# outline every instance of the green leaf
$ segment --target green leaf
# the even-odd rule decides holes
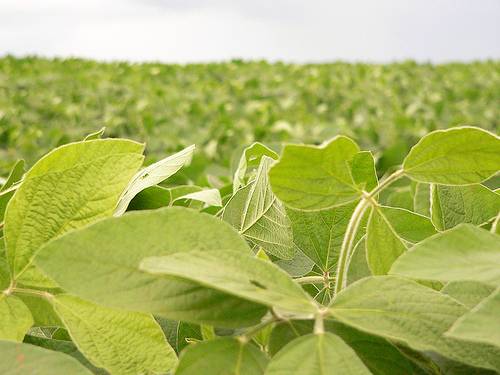
[[[338,136],[325,145],[319,147],[302,145],[285,145],[280,161],[271,168],[269,175],[272,188],[277,197],[288,206],[298,209],[309,210],[316,210],[336,207],[353,201],[360,197],[361,191],[354,181],[349,164],[359,151],[358,146],[349,138],[342,136]]]
[[[274,160],[266,156],[262,156],[260,164],[253,182],[236,192],[234,196],[230,199],[224,209],[223,218],[234,226],[238,231],[242,235],[248,240],[258,246],[262,247],[266,252],[282,259],[292,259],[295,253],[292,236],[291,225],[283,206],[273,193],[269,183],[268,172],[270,167]]]
[[[5,340],[18,341],[22,341],[26,333],[33,324],[33,318],[28,308],[20,299],[15,296],[2,293],[0,296],[0,339]]]
[[[126,210],[130,202],[138,193],[147,188],[158,184],[173,175],[192,160],[192,158],[195,148],[194,144],[179,152],[146,167],[135,174],[120,198],[114,214],[116,216],[122,215]]]
[[[415,212],[424,216],[429,217],[431,214],[431,200],[430,193],[431,185],[424,183],[415,183],[415,190],[413,198],[413,204]]]
[[[38,161],[27,174],[8,206],[5,221],[5,236],[8,260],[14,277],[18,277],[30,264],[33,255],[42,245],[70,230],[84,226],[101,218],[111,215],[124,188],[142,162],[143,145],[127,140],[106,139],[74,143],[57,148]]]
[[[371,276],[372,274],[367,261],[366,252],[366,241],[364,236],[356,245],[349,261],[348,276],[348,285],[358,280],[368,276]]]
[[[448,336],[459,339],[467,340],[495,345],[500,348],[500,326],[499,322],[500,304],[500,286],[492,294],[477,305],[469,312],[456,321],[447,333]]]
[[[378,180],[375,165],[375,161],[373,156],[370,151],[362,151],[355,154],[351,162],[351,170],[353,178],[356,184],[365,191],[369,192],[376,188],[378,184]]]
[[[379,206],[380,213],[385,217],[390,225],[398,236],[405,241],[411,243],[417,243],[437,233],[432,223],[429,218],[402,208],[398,208],[385,206]]]
[[[327,321],[325,324],[325,329],[338,335],[346,344],[352,348],[363,362],[374,375],[409,374],[414,374],[418,373],[415,368],[415,365],[393,344],[387,340],[363,332],[337,322]]]
[[[87,135],[84,139],[84,141],[87,141],[101,139],[106,129],[106,127],[101,127],[100,129]]]
[[[392,267],[390,273],[418,279],[435,280],[444,282],[451,281],[467,280],[478,281],[493,285],[500,285],[500,236],[468,224],[460,224],[452,229],[429,238],[416,245],[397,260]]]
[[[314,266],[314,262],[301,251],[297,250],[295,253],[295,257],[289,260],[279,259],[274,262],[277,265],[291,276],[294,277],[300,277],[305,275],[312,271]]]
[[[195,200],[203,203],[205,207],[212,206],[222,207],[222,202],[219,190],[217,189],[205,189],[199,191],[186,194],[176,198],[172,202],[172,204],[180,200]]]
[[[265,373],[267,375],[333,375],[338,374],[353,375],[372,374],[370,372],[356,354],[354,350],[347,345],[342,339],[331,333],[328,332],[323,334],[311,334],[303,336],[292,341],[277,353],[270,362]]]
[[[129,204],[127,211],[136,210],[142,210],[155,209],[168,206],[171,200],[171,194],[169,189],[156,185],[151,187],[150,187],[143,190],[135,196]]]
[[[163,257],[153,257],[144,259],[139,267],[143,270],[159,276],[171,276],[196,282],[203,286],[210,288],[258,303],[279,309],[285,312],[309,316],[317,311],[315,303],[286,273],[270,262],[232,251],[221,250],[208,252],[197,251],[178,253]]]
[[[63,327],[63,324],[58,316],[54,310],[52,304],[44,298],[40,296],[31,294],[18,294],[17,296],[28,308],[33,318],[33,325],[43,327]]]
[[[373,207],[368,222],[366,238],[366,249],[368,265],[373,275],[382,275],[387,274],[395,260],[406,251],[406,246],[393,227],[378,207]]]
[[[262,157],[265,156],[269,157],[275,160],[279,158],[277,154],[266,146],[258,142],[256,142],[246,148],[245,148],[240,158],[238,166],[234,174],[233,181],[233,194],[242,186],[246,185],[246,181],[245,178],[247,174],[250,167],[256,168],[260,165]]]
[[[479,282],[475,281],[455,281],[447,283],[441,290],[440,292],[448,295],[465,305],[469,309],[475,306],[480,302],[491,294],[495,289],[493,286]]]
[[[252,344],[243,342],[234,338],[222,338],[199,343],[191,345],[181,354],[179,364],[175,372],[176,375],[236,375],[263,375],[266,367],[268,360],[264,353],[259,350]]]
[[[25,164],[24,160],[21,159],[16,162],[12,168],[4,184],[0,187],[0,192],[4,192],[8,189],[12,187],[13,185],[21,180],[24,174],[24,170]]]
[[[147,314],[126,312],[102,307],[70,295],[56,295],[53,300],[55,309],[63,321],[73,340],[84,355],[97,367],[104,368],[114,374],[164,373],[173,369],[177,362],[175,353],[166,340],[160,327],[155,321],[152,316]]]
[[[496,370],[500,370],[500,349],[489,345],[469,343],[448,338],[443,335],[459,317],[466,313],[467,309],[462,304],[443,294],[412,281],[391,276],[379,276],[360,280],[349,286],[337,295],[330,307],[331,316],[343,323],[365,332],[390,339],[404,344],[416,350],[423,351],[433,351],[455,360],[474,366]]]
[[[207,252],[223,249],[234,251],[240,254],[253,254],[243,239],[226,223],[214,217],[181,207],[173,207],[149,211],[131,212],[119,218],[108,218],[85,228],[68,234],[48,244],[40,252],[36,258],[36,263],[63,288],[70,293],[105,306],[152,313],[172,319],[228,327],[249,326],[258,323],[267,310],[265,307],[209,289],[201,287],[195,283],[177,279],[159,278],[139,270],[139,263],[144,258],[152,256],[162,256],[175,253],[196,250]],[[186,298],[183,294],[188,294],[191,298]],[[89,243],[95,244],[89,247]]]
[[[461,223],[469,223],[477,225],[481,225],[493,218],[500,212],[500,195],[479,184],[464,186],[454,186],[432,185],[432,202],[431,219],[437,229],[442,231],[452,228]]]
[[[500,138],[493,134],[479,128],[469,127],[459,127],[446,130],[440,130],[430,133],[421,139],[410,151],[403,163],[403,169],[406,175],[415,181],[451,185],[464,185],[482,182],[492,176],[500,170]]]
[[[0,372],[4,375],[32,374],[43,375],[92,375],[92,373],[75,359],[68,355],[60,353],[56,351],[46,349],[33,345],[0,340]]]
[[[293,240],[296,246],[313,261],[322,271],[328,271],[336,269],[339,252],[348,223],[356,205],[355,202],[340,207],[327,210],[311,211],[305,211],[293,209],[287,207],[286,211],[291,222],[293,233]]]

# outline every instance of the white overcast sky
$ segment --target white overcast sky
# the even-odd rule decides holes
[[[75,56],[106,60],[185,62],[219,61],[234,58],[280,60],[291,62],[315,62],[339,60],[381,62],[408,59],[437,62],[500,58],[500,0],[233,0],[0,0],[0,54],[56,56]]]

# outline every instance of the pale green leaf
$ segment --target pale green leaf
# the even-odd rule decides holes
[[[314,266],[314,262],[301,251],[298,248],[293,258],[289,260],[281,259],[276,260],[274,263],[287,272],[290,276],[295,277],[300,277],[305,275],[312,271]]]
[[[374,207],[371,212],[368,223],[365,243],[368,265],[373,275],[382,275],[387,274],[395,260],[407,250],[406,245],[398,235],[392,225],[378,207]]]
[[[4,192],[8,189],[12,187],[13,185],[21,180],[24,174],[24,170],[25,164],[24,160],[21,159],[16,162],[12,168],[4,184],[0,187],[0,192]]]
[[[39,375],[92,375],[92,373],[75,359],[68,355],[55,351],[42,348],[34,345],[0,340],[0,374],[5,375],[34,374]]]
[[[319,147],[302,145],[285,145],[280,161],[272,167],[269,174],[272,188],[277,197],[288,206],[298,209],[309,210],[316,210],[330,208],[352,202],[361,196],[361,190],[354,180],[351,172],[350,163],[359,151],[358,146],[349,138],[342,136],[338,136],[325,145]]]
[[[176,198],[172,203],[176,202],[176,201],[184,199],[189,200],[195,200],[203,203],[205,207],[211,206],[215,206],[219,207],[222,206],[222,202],[219,190],[217,189],[206,189],[200,191],[189,193]]]
[[[173,207],[149,211],[138,211],[129,213],[119,218],[108,218],[81,230],[72,232],[48,244],[36,257],[36,263],[68,292],[105,306],[152,313],[172,319],[221,326],[246,326],[256,324],[266,312],[265,307],[209,289],[201,287],[195,283],[177,279],[159,278],[139,270],[139,263],[143,258],[195,250],[207,252],[223,249],[235,251],[239,254],[253,254],[245,242],[230,225],[214,217],[181,207]],[[186,299],[185,293],[191,297]],[[89,243],[95,244],[89,247]]]
[[[347,277],[348,281],[347,283],[350,284],[358,280],[368,276],[371,276],[372,274],[367,261],[366,252],[366,238],[364,237],[360,240],[359,240],[354,249],[349,260],[349,264]]]
[[[458,127],[445,130],[440,130],[430,133],[421,139],[410,151],[403,163],[403,169],[406,175],[415,181],[451,185],[464,185],[483,182],[500,170],[500,137],[479,128],[469,127]]]
[[[175,353],[166,340],[160,327],[150,314],[127,312],[102,307],[70,295],[58,295],[53,298],[54,308],[62,319],[73,340],[84,355],[97,367],[104,368],[113,374],[165,373],[173,369],[177,362]]]
[[[475,281],[453,281],[448,283],[441,289],[441,293],[447,294],[448,295],[465,305],[469,309],[474,307],[480,302],[491,294],[495,289],[493,286],[479,282]]]
[[[0,294],[0,340],[22,341],[29,328],[33,325],[33,318],[27,306],[17,297],[13,295],[6,295],[3,293]]]
[[[114,213],[115,216],[120,216],[125,212],[130,202],[138,193],[147,188],[158,184],[174,174],[191,161],[196,146],[192,145],[183,150],[157,162],[152,164],[136,173],[121,196],[118,204]]]
[[[246,176],[250,167],[258,167],[260,163],[263,156],[269,157],[275,160],[279,157],[274,151],[270,149],[266,146],[258,142],[256,142],[246,148],[245,148],[240,158],[239,163],[233,177],[233,194],[242,186],[246,185]]]
[[[452,228],[461,223],[469,223],[477,225],[481,225],[493,218],[500,212],[500,194],[495,192],[480,184],[463,186],[454,186],[432,185],[432,193],[431,218],[437,229],[442,231]]]
[[[142,163],[142,145],[128,140],[105,139],[75,143],[57,148],[39,160],[25,176],[22,183],[9,203],[6,214],[5,233],[7,256],[13,275],[17,277],[29,266],[33,255],[44,244],[70,230],[84,226],[101,218],[111,215],[125,186]]]
[[[500,349],[489,345],[463,342],[442,336],[459,317],[465,314],[467,310],[462,304],[443,294],[412,281],[392,276],[379,276],[360,280],[349,286],[337,295],[330,307],[330,315],[343,323],[363,331],[399,342],[419,351],[433,351],[455,360],[474,366],[496,370],[500,370]]]
[[[500,348],[500,326],[499,322],[500,312],[500,286],[492,294],[477,305],[469,312],[456,321],[447,333],[448,336],[460,339],[492,344]]]
[[[204,286],[245,299],[282,310],[288,313],[310,315],[317,311],[314,301],[282,270],[270,262],[232,251],[221,250],[208,252],[197,251],[185,252],[180,252],[164,257],[153,257],[144,259],[141,264],[141,269],[157,276],[172,276],[196,282]]]
[[[262,156],[254,181],[245,187],[237,191],[228,202],[224,209],[223,218],[236,228],[241,235],[254,244],[263,248],[266,252],[282,259],[290,259],[294,257],[295,252],[290,221],[286,214],[284,207],[272,192],[269,182],[268,171],[274,160],[266,156]]]
[[[221,338],[191,345],[181,354],[180,361],[175,373],[177,375],[262,375],[266,367],[268,360],[264,353],[259,350],[253,345],[249,343],[244,343],[234,338]]]
[[[84,139],[84,141],[88,141],[93,140],[100,139],[104,133],[106,129],[106,127],[101,127],[100,129],[87,135]]]
[[[356,354],[354,350],[347,345],[342,339],[331,333],[328,332],[323,334],[311,334],[303,336],[292,341],[277,353],[270,362],[265,373],[267,375],[333,375],[337,374],[354,375],[369,375],[371,373]]]
[[[46,299],[38,295],[23,293],[24,294],[19,293],[17,296],[28,308],[33,318],[33,325],[41,327],[63,327],[63,323],[61,321],[59,317],[54,310],[52,304]]]
[[[467,280],[478,281],[493,285],[500,285],[500,236],[468,224],[460,224],[452,229],[429,238],[416,245],[397,260],[392,267],[390,273],[418,279],[435,280],[444,282],[451,281]]]
[[[362,151],[355,154],[351,162],[351,169],[354,182],[364,190],[368,192],[376,188],[378,184],[378,180],[375,165],[375,161],[371,152],[369,151]]]

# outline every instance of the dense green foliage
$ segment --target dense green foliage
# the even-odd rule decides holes
[[[235,172],[214,182],[206,177],[207,186],[177,185],[174,177],[190,166],[196,151],[193,145],[144,167],[143,145],[132,140],[105,138],[98,131],[81,141],[60,146],[42,157],[24,174],[24,163],[16,163],[0,190],[0,371],[7,374],[55,374],[295,375],[491,374],[500,372],[500,196],[496,176],[500,170],[500,137],[481,128],[466,126],[434,131],[422,137],[390,172],[377,171],[378,160],[348,136],[336,136],[320,145],[286,144],[277,153],[258,142],[242,150]]]
[[[386,65],[349,64],[301,65],[237,62],[202,65],[177,65],[116,63],[108,64],[82,60],[53,60],[5,57],[0,59],[0,171],[3,175],[17,158],[25,158],[30,165],[43,154],[56,146],[81,139],[84,135],[105,126],[108,136],[131,138],[148,144],[148,154],[157,159],[195,142],[198,147],[196,166],[185,172],[195,181],[207,173],[216,174],[225,173],[211,163],[228,167],[233,157],[239,157],[241,148],[257,140],[272,146],[274,142],[289,141],[314,144],[339,134],[350,136],[363,147],[378,153],[379,170],[384,172],[389,166],[400,163],[412,144],[429,131],[464,124],[495,130],[499,128],[500,108],[500,62],[479,62],[470,64],[420,65],[411,62]]]

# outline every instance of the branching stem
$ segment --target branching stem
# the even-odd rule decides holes
[[[398,170],[382,181],[375,189],[374,189],[369,193],[365,193],[361,198],[352,215],[345,233],[340,252],[337,270],[337,281],[335,285],[334,295],[338,294],[341,290],[345,288],[347,284],[347,274],[349,261],[354,245],[357,231],[367,209],[372,203],[375,196],[391,184],[403,176],[404,172],[403,170]]]

